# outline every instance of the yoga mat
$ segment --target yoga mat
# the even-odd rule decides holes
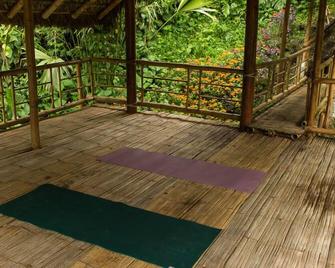
[[[165,267],[192,267],[202,254],[209,246],[221,230],[195,223],[170,217],[128,206],[124,204],[103,199],[51,185],[45,184],[25,195],[0,206],[0,213],[25,221],[46,229],[52,230],[79,240],[87,242],[158,265]]]
[[[153,152],[149,152],[138,149],[128,148],[122,148],[110,154],[98,158],[98,160],[105,162],[141,170],[152,172],[166,176],[170,176],[195,182],[228,188],[243,192],[253,192],[261,182],[266,173],[254,170],[239,168],[228,167],[221,165],[198,160],[187,159]]]

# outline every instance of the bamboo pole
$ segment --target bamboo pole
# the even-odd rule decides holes
[[[307,47],[309,44],[310,39],[311,41],[312,32],[313,16],[315,5],[315,0],[309,0],[308,12],[308,16],[307,20],[306,29],[304,40],[304,47]],[[304,61],[309,58],[310,54],[310,50],[309,50],[304,53],[303,60]]]
[[[57,8],[63,4],[64,0],[55,0],[44,12],[42,15],[43,20],[44,19],[48,19],[52,14],[53,13],[55,12]]]
[[[117,5],[121,3],[121,0],[114,0],[102,11],[101,12],[98,16],[98,20],[101,20],[111,12]],[[125,1],[126,3],[128,2],[126,1]]]
[[[287,45],[288,33],[289,25],[289,21],[291,6],[291,0],[287,0],[286,2],[285,9],[284,19],[282,27],[282,35],[280,51],[280,58],[284,58],[285,56]]]
[[[246,21],[245,47],[244,62],[244,70],[243,87],[241,109],[241,117],[240,126],[241,130],[245,130],[248,125],[251,124],[253,115],[253,105],[255,90],[255,82],[257,70],[256,67],[257,40],[259,4],[259,0],[247,0]]]
[[[83,89],[82,74],[82,64],[80,63],[79,62],[76,66],[77,85],[78,96],[78,100],[81,100],[85,98],[84,95]],[[83,108],[83,105],[79,106],[82,108]]]
[[[321,69],[323,49],[324,37],[324,30],[327,4],[327,0],[320,0],[318,20],[317,29],[316,41],[314,57],[313,70],[312,82],[310,96],[308,116],[308,126],[315,127],[315,117],[317,106],[317,104],[319,85],[318,81],[321,77]]]
[[[34,26],[32,6],[32,0],[24,0],[24,19],[25,37],[26,49],[27,63],[28,77],[29,95],[30,115],[31,137],[32,148],[36,149],[40,148],[39,117],[38,119],[38,99],[37,88],[36,65],[35,59],[34,36]]]
[[[75,19],[77,19],[82,13],[86,11],[89,7],[97,2],[97,0],[89,0],[82,5],[72,14],[72,18]]]
[[[16,15],[21,10],[23,6],[24,5],[23,0],[18,0],[15,5],[11,8],[7,16],[9,19],[13,19]]]
[[[331,84],[327,86],[329,86],[327,102],[326,108],[325,119],[323,127],[325,128],[329,128],[330,123],[330,119],[331,115],[333,112],[334,104],[334,100],[335,84]],[[331,77],[333,80],[335,77],[335,56],[333,56],[332,72]]]
[[[136,24],[135,17],[136,19],[135,8],[135,0],[125,0],[125,20],[126,42],[127,74],[127,112],[131,113],[135,113],[137,111],[136,104],[137,100],[136,91]]]

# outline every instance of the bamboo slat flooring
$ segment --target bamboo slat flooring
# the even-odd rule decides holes
[[[43,149],[29,152],[29,127],[24,127],[0,134],[0,203],[6,202],[31,190],[43,183],[52,183],[57,185],[159,213],[189,220],[223,229],[222,233],[198,262],[197,267],[267,267],[271,264],[283,267],[332,267],[335,263],[335,231],[335,181],[334,165],[335,141],[315,137],[294,142],[283,138],[241,133],[234,129],[203,120],[167,115],[126,114],[101,108],[87,108],[82,111],[43,121],[41,127]],[[150,264],[31,225],[11,218],[0,215],[0,267],[155,267]],[[184,157],[204,160],[234,166],[262,170],[268,174],[262,185],[251,195],[227,189],[205,185],[99,162],[95,158],[124,146],[129,146]]]
[[[306,101],[307,87],[305,86],[300,88],[291,94],[287,96],[281,101],[257,117],[251,126],[256,129],[261,130],[268,132],[273,135],[277,134],[296,135],[300,136],[300,135],[304,134],[304,130],[301,124],[305,117],[306,105]]]

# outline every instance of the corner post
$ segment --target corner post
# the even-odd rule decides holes
[[[243,89],[242,93],[241,114],[240,129],[244,130],[251,124],[253,115],[253,106],[255,90],[256,72],[257,74],[256,64],[257,46],[258,24],[259,4],[259,0],[247,0],[246,21],[245,45],[244,60],[244,68]]]
[[[126,42],[127,78],[127,113],[136,113],[137,111],[136,104],[137,100],[136,91],[136,13],[135,8],[136,0],[125,0],[125,22]]]
[[[38,105],[37,81],[36,72],[35,52],[34,41],[34,23],[32,7],[32,0],[24,0],[24,19],[25,39],[26,53],[27,61],[28,79],[29,95],[30,115],[31,137],[32,148],[37,149],[41,147],[40,140],[39,126]]]
[[[319,86],[318,80],[321,78],[321,71],[322,57],[324,41],[324,30],[326,18],[327,0],[320,0],[318,20],[315,47],[313,66],[312,80],[310,96],[309,104],[308,119],[308,127],[315,127],[315,115],[317,107],[317,101]]]

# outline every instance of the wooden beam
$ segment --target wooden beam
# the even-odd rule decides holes
[[[9,19],[13,19],[16,15],[23,7],[24,3],[23,0],[18,0],[16,4],[12,7],[7,16]]]
[[[43,20],[44,19],[48,19],[53,12],[54,14],[54,10],[55,12],[57,8],[63,4],[64,0],[55,0],[44,12],[42,15]]]
[[[315,118],[317,107],[317,101],[319,90],[319,85],[318,81],[321,77],[321,68],[323,51],[325,28],[326,13],[327,5],[327,0],[320,0],[319,10],[316,39],[314,57],[313,68],[312,81],[311,90],[309,95],[311,99],[308,101],[309,105],[309,111],[307,111],[308,118],[307,122],[309,127],[315,127],[316,122]]]
[[[241,117],[240,126],[241,130],[245,130],[247,126],[251,124],[253,115],[253,106],[255,90],[255,83],[257,70],[256,67],[257,43],[258,27],[259,0],[247,0],[246,21],[245,45],[244,64],[244,68],[243,89],[242,94],[241,113]]]
[[[111,12],[117,5],[121,3],[121,0],[112,0],[112,1],[98,16],[98,20],[101,20]]]
[[[24,15],[25,37],[26,50],[27,64],[28,78],[29,94],[30,116],[31,134],[31,138],[32,148],[36,149],[40,148],[39,119],[38,116],[38,101],[37,86],[36,65],[35,58],[34,35],[34,24],[32,6],[32,0],[24,0]]]
[[[77,19],[82,13],[86,11],[89,7],[97,2],[97,0],[89,0],[82,5],[72,14],[72,18],[75,19]]]
[[[287,0],[286,3],[285,7],[285,11],[283,23],[282,28],[282,35],[280,51],[280,58],[284,58],[285,56],[287,45],[288,33],[289,25],[289,21],[291,6],[291,0]]]
[[[125,0],[125,21],[126,43],[127,75],[127,112],[131,113],[135,113],[137,110],[135,105],[137,101],[136,88],[136,25],[135,0]]]

